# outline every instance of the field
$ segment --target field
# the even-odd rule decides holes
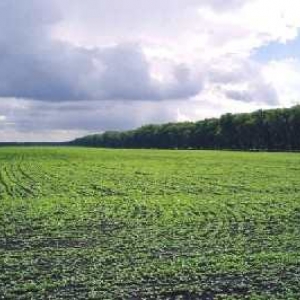
[[[114,150],[74,148],[0,148],[0,299],[300,299],[300,154],[193,151]]]

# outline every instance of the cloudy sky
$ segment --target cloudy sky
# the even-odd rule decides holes
[[[196,120],[220,115],[227,112],[246,112],[260,108],[287,107],[300,103],[300,16],[300,0],[111,0],[0,0],[0,141],[62,141],[90,133],[119,129],[129,129],[148,123],[158,123],[172,121]]]

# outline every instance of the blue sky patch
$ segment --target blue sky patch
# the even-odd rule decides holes
[[[297,37],[297,38],[293,40],[286,43],[272,42],[265,46],[260,48],[254,53],[253,58],[256,60],[261,62],[265,62],[273,60],[282,60],[288,58],[300,58],[300,36]]]

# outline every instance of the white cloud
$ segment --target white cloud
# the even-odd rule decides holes
[[[289,106],[297,104],[300,104],[300,60],[294,58],[292,59],[286,59],[278,61],[270,61],[264,68],[263,73],[265,77],[275,88],[279,96],[281,106]]]
[[[274,41],[285,42],[297,37],[300,24],[300,20],[297,13],[300,8],[300,2],[296,0],[275,0],[253,0],[247,2],[237,11],[228,10],[230,11],[216,12],[210,8],[204,7],[198,9],[198,13],[205,25],[206,29],[209,33],[208,45],[213,49],[212,55],[233,54],[243,56],[250,56],[252,50]]]

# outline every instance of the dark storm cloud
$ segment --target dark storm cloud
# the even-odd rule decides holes
[[[172,72],[172,79],[163,83],[151,77],[150,70],[150,66],[145,56],[142,51],[137,45],[131,44],[124,44],[98,51],[96,58],[100,65],[101,73],[97,79],[99,79],[95,84],[99,84],[99,91],[96,87],[92,89],[97,93],[93,98],[100,99],[144,100],[162,100],[186,98],[197,95],[202,88],[202,80],[200,76],[194,76],[188,67],[183,65],[174,65]]]
[[[29,0],[25,2],[5,0],[1,4],[0,17],[1,21],[0,32],[0,97],[8,97],[25,98],[49,101],[88,100],[128,99],[135,100],[157,100],[186,98],[196,95],[202,88],[201,80],[198,76],[193,77],[187,67],[174,66],[171,74],[173,79],[162,83],[152,78],[150,71],[150,66],[140,46],[132,44],[123,44],[110,47],[89,50],[51,39],[49,28],[59,20],[59,16],[51,6],[46,5],[46,1]]]
[[[235,89],[227,90],[226,89],[225,94],[229,99],[245,102],[252,102],[263,103],[267,104],[271,106],[274,105],[278,105],[278,96],[276,91],[271,85],[264,83],[259,82],[255,81],[248,85],[248,87],[244,90],[233,90]]]
[[[209,70],[208,79],[211,84],[217,84],[226,97],[232,100],[248,103],[252,102],[268,104],[269,105],[277,105],[279,102],[279,97],[274,87],[263,78],[261,70],[261,65],[251,60],[233,63],[229,60],[222,64],[222,69],[217,67],[213,67]]]
[[[3,99],[0,103],[0,111],[6,118],[0,122],[0,131],[8,128],[13,128],[19,132],[34,132],[60,130],[82,130],[92,132],[99,132],[105,130],[115,130],[128,129],[136,127],[143,123],[160,123],[166,119],[174,120],[174,109],[169,109],[169,105],[163,105],[161,108],[161,103],[150,101],[119,101],[115,102],[109,101],[103,101],[93,102],[89,101],[71,102],[52,102],[11,99]]]

